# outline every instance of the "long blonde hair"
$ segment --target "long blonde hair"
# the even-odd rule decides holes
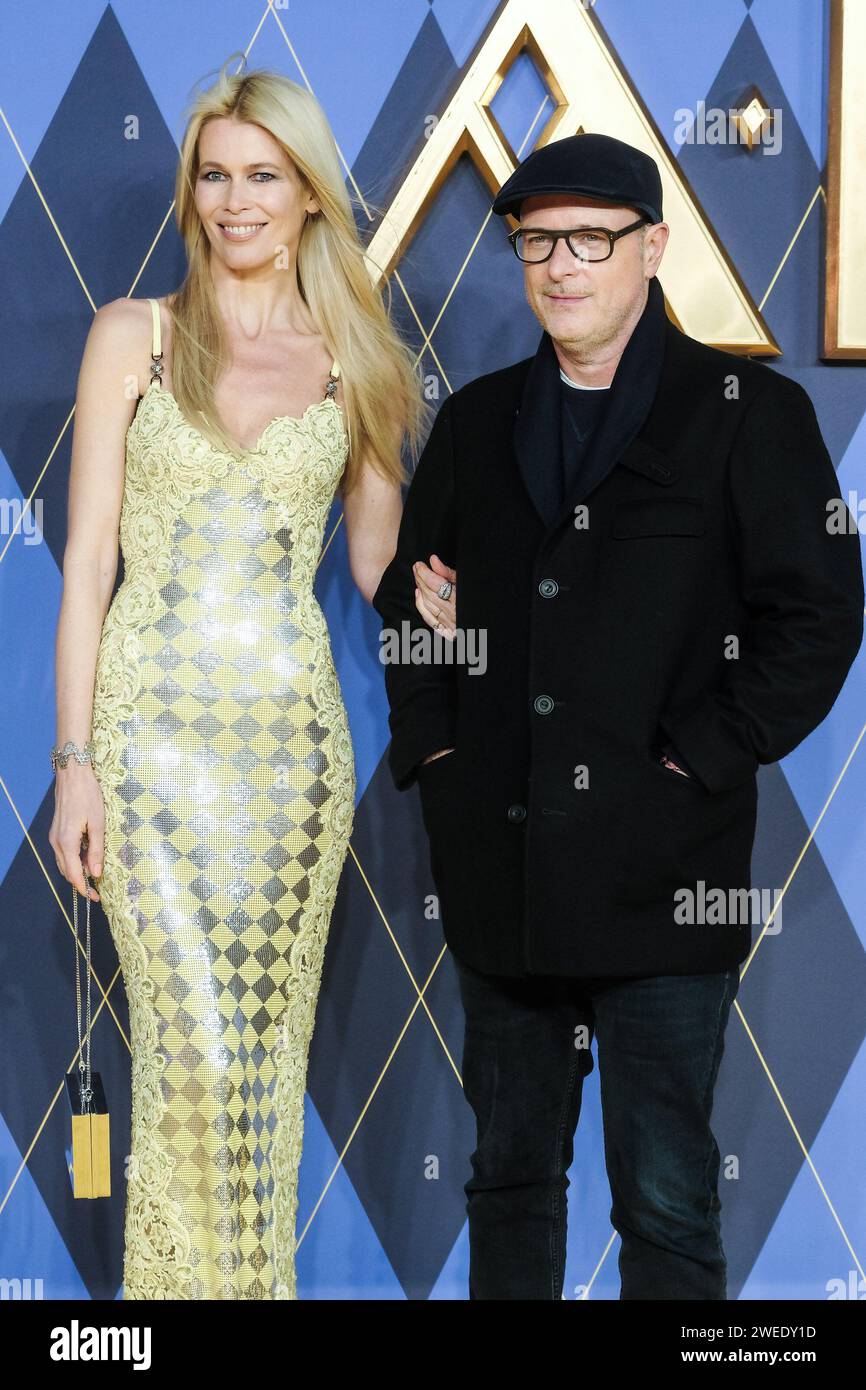
[[[297,288],[340,368],[350,452],[340,486],[344,497],[355,484],[364,455],[382,476],[399,484],[406,480],[399,452],[404,439],[415,457],[431,412],[424,400],[421,377],[412,352],[392,327],[379,287],[372,284],[344,182],[334,138],[321,106],[311,93],[280,73],[265,69],[229,74],[225,63],[215,84],[195,97],[182,141],[175,188],[177,226],[186,248],[188,272],[180,288],[166,302],[173,323],[171,372],[173,393],[187,418],[201,421],[201,430],[221,449],[237,454],[237,446],[225,429],[215,406],[215,383],[227,359],[227,343],[209,265],[210,245],[195,203],[199,138],[206,121],[225,116],[261,126],[279,143],[318,202],[321,212],[308,216],[301,233],[297,256]]]

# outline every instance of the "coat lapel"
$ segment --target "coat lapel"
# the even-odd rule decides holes
[[[662,289],[656,276],[649,283],[647,305],[628,342],[616,370],[603,416],[594,432],[576,484],[564,498],[560,498],[561,454],[559,363],[550,337],[545,331],[526,375],[514,426],[513,441],[519,469],[530,498],[547,529],[554,528],[573,515],[574,509],[608,474],[618,462],[661,484],[675,481],[677,472],[660,452],[637,436],[655,401],[663,370],[668,322]]]
[[[554,523],[560,502],[561,457],[560,390],[559,365],[550,335],[544,332],[535,355],[531,359],[514,425],[513,442],[523,482],[537,512],[548,528]]]

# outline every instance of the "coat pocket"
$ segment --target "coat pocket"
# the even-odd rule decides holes
[[[437,812],[441,804],[447,807],[453,806],[453,797],[448,795],[456,753],[455,749],[428,763],[419,764],[417,778],[423,816],[429,835],[432,825],[437,821]]]
[[[685,775],[665,766],[659,759],[655,759],[652,765],[654,770],[662,779],[669,780],[675,779],[679,783],[696,788],[705,794],[708,794],[702,784],[691,774]]]
[[[429,762],[422,762],[418,764],[417,774],[420,786],[421,780],[426,780],[431,772],[435,773],[442,770],[441,765],[450,759],[454,758],[457,749],[454,749],[449,752],[445,753]]]
[[[612,533],[615,538],[633,538],[663,536],[701,536],[705,531],[704,502],[699,498],[682,497],[661,499],[639,499],[619,503],[614,510]]]

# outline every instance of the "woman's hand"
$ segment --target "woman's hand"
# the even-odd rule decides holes
[[[419,561],[412,566],[416,581],[415,600],[417,610],[426,623],[448,640],[453,640],[456,630],[456,590],[457,572],[443,563],[436,554],[431,554],[430,559],[432,568]],[[437,590],[446,580],[451,582],[452,588],[448,600],[439,596]]]
[[[84,879],[84,866],[92,879],[98,879],[102,873],[105,817],[102,792],[92,768],[87,764],[79,764],[71,757],[65,768],[58,767],[55,774],[55,812],[48,838],[54,852],[59,871],[82,895],[88,896]],[[92,901],[99,901],[99,895],[92,886],[89,895]],[[82,858],[82,841],[86,833],[87,847]]]

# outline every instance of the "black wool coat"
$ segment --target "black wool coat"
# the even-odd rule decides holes
[[[408,490],[396,551],[373,598],[385,633],[425,633],[441,657],[449,643],[427,629],[415,607],[412,563],[436,553],[457,569],[457,624],[487,640],[483,675],[466,663],[390,661],[384,665],[392,735],[388,762],[398,790],[418,783],[446,942],[457,957],[487,974],[616,977],[720,971],[743,961],[752,942],[750,914],[729,895],[728,921],[677,921],[680,892],[748,889],[756,818],[756,768],[788,755],[829,713],[862,640],[864,594],[858,535],[828,530],[828,503],[839,498],[838,484],[810,399],[798,384],[765,365],[702,345],[668,320],[660,285],[653,279],[646,306],[616,370],[608,404],[572,493],[558,500],[559,376],[551,339],[544,333],[535,356],[472,381],[443,402]],[[673,747],[693,775],[689,779],[659,763],[661,748]],[[424,756],[451,746],[455,751],[419,768]]]

